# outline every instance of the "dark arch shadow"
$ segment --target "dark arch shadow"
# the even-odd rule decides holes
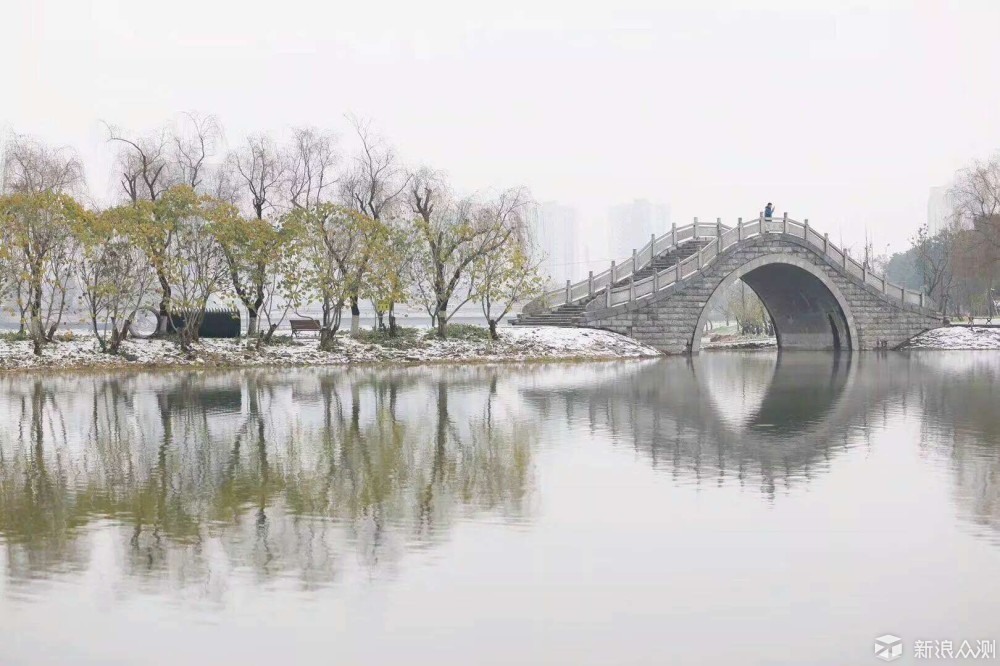
[[[835,284],[822,269],[803,259],[780,254],[773,254],[756,258],[734,270],[717,284],[705,305],[692,334],[690,348],[692,352],[700,351],[702,332],[713,307],[731,286],[741,280],[754,291],[763,303],[774,325],[779,347],[786,350],[835,351],[854,349],[857,343],[856,327],[848,303]]]
[[[842,354],[822,355],[790,355],[778,353],[774,372],[760,407],[754,412],[747,425],[750,430],[760,431],[765,429],[773,435],[790,435],[806,432],[829,414],[837,400],[843,393],[847,384],[851,366],[851,356]]]
[[[771,316],[774,323],[779,345],[783,349],[838,350],[842,348],[842,340],[847,342],[846,348],[850,349],[850,335],[845,315],[831,291],[814,275],[790,264],[769,264],[750,271],[741,278],[758,295]]]

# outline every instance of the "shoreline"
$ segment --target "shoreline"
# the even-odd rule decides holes
[[[285,339],[257,350],[247,346],[247,339],[207,339],[195,344],[193,355],[184,355],[175,342],[167,340],[131,340],[124,342],[119,356],[99,352],[93,336],[77,335],[45,345],[41,358],[33,355],[30,340],[0,340],[0,376],[28,373],[56,373],[258,369],[385,366],[409,367],[424,365],[470,365],[607,361],[656,358],[660,355],[658,351],[629,338],[610,332],[591,329],[554,329],[550,327],[521,327],[514,329],[501,329],[499,341],[458,337],[442,340],[416,335],[372,341],[338,332],[335,350],[319,351],[317,338]]]
[[[317,338],[285,339],[257,350],[248,346],[245,339],[211,339],[196,343],[194,355],[183,355],[175,342],[167,340],[129,340],[124,343],[119,356],[99,352],[93,336],[77,335],[48,344],[40,358],[33,355],[30,341],[0,339],[0,376],[30,373],[146,372],[153,371],[268,369],[292,368],[405,367],[436,365],[479,365],[601,362],[658,358],[661,353],[628,337],[602,330],[546,327],[500,328],[500,340],[460,337],[443,340],[425,337],[423,331],[394,339],[368,340],[338,333],[336,349],[320,352]],[[968,326],[933,329],[912,339],[897,351],[955,351],[1000,350],[1000,329]],[[740,338],[703,344],[703,351],[777,351],[775,338]]]

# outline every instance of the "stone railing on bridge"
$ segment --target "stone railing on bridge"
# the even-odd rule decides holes
[[[566,287],[549,292],[532,302],[533,310],[540,310],[588,300],[603,291],[606,306],[611,307],[642,299],[683,280],[710,265],[719,254],[745,240],[768,233],[783,233],[802,239],[815,250],[840,266],[844,272],[858,279],[890,298],[904,303],[934,309],[936,305],[922,292],[912,291],[887,281],[884,276],[874,273],[829,241],[828,233],[821,235],[810,227],[808,220],[800,222],[787,218],[787,213],[780,218],[765,218],[762,213],[758,218],[745,222],[740,218],[736,227],[728,227],[719,220],[714,224],[700,223],[697,219],[691,224],[680,227],[674,225],[670,232],[658,238],[654,237],[642,248],[633,252],[633,256],[617,266],[613,261],[610,268],[597,274],[591,272],[587,279],[574,284],[567,280]],[[686,240],[715,239],[677,264],[637,281],[630,278],[651,263],[653,258]],[[613,287],[628,278],[629,284]]]
[[[718,221],[714,224],[699,222],[696,217],[692,224],[680,226],[672,225],[671,231],[659,237],[653,235],[648,243],[638,250],[634,250],[631,257],[620,263],[612,261],[609,269],[596,273],[590,272],[587,279],[576,283],[567,280],[565,287],[547,292],[527,305],[523,311],[527,313],[544,310],[561,305],[581,302],[589,299],[613,285],[631,277],[649,265],[655,257],[685,241],[716,238],[720,232],[731,229]]]

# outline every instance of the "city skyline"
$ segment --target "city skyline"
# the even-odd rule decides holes
[[[605,210],[586,210],[582,212],[574,206],[559,201],[545,201],[534,205],[529,209],[528,220],[542,255],[542,274],[548,276],[551,285],[563,284],[566,280],[577,281],[586,277],[589,271],[599,272],[609,267],[611,261],[621,262],[629,257],[634,249],[638,249],[649,242],[651,235],[661,236],[669,231],[671,223],[670,204],[637,197],[631,201],[615,204]]]

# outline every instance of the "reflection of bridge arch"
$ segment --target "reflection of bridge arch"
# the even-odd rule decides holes
[[[865,424],[889,400],[894,400],[907,389],[906,375],[860,372],[863,365],[887,362],[881,357],[858,357],[842,354],[750,354],[760,371],[751,371],[750,387],[736,385],[727,396],[719,396],[720,373],[727,367],[746,367],[732,362],[734,353],[721,352],[709,355],[644,364],[612,380],[558,392],[526,391],[526,400],[547,412],[563,411],[574,416],[585,415],[593,429],[601,429],[648,455],[655,466],[667,465],[679,476],[693,476],[697,479],[735,477],[742,482],[757,475],[764,489],[770,493],[777,481],[810,478],[816,469],[827,466],[835,453],[847,446],[858,424]],[[749,397],[742,410],[742,418],[733,419],[726,413],[734,411],[732,393],[744,390]],[[816,383],[819,373],[827,379]],[[564,399],[567,405],[553,404]]]

